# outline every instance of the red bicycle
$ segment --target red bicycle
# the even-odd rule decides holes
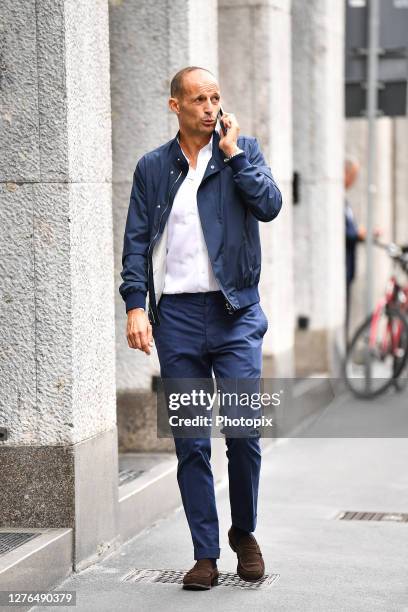
[[[401,284],[394,273],[387,283],[385,294],[379,301],[374,310],[358,328],[348,345],[343,366],[343,373],[346,384],[355,396],[360,398],[369,399],[379,395],[392,386],[397,390],[402,390],[407,383],[408,347],[408,283]],[[408,246],[399,246],[395,243],[385,244],[375,241],[375,245],[386,250],[388,254],[403,273],[408,276]]]

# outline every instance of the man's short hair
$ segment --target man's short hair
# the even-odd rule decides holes
[[[197,66],[189,66],[182,69],[175,74],[171,81],[170,88],[170,93],[171,97],[180,97],[184,94],[183,81],[185,75],[195,70],[202,70],[207,72],[213,74],[211,71],[205,68]]]

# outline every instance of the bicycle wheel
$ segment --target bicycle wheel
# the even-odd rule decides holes
[[[370,399],[382,393],[394,383],[395,383],[407,362],[408,356],[408,322],[405,316],[395,308],[386,306],[380,314],[374,327],[373,322],[373,315],[369,316],[356,331],[347,349],[343,367],[343,373],[346,384],[352,393],[359,398]]]

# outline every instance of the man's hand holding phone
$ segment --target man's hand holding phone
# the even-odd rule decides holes
[[[218,118],[221,126],[219,146],[228,158],[239,150],[237,140],[239,135],[240,129],[237,119],[233,113],[226,113],[220,108]]]
[[[127,316],[127,327],[126,334],[129,348],[139,349],[149,355],[151,354],[151,347],[153,346],[152,327],[145,311],[141,308],[136,308],[128,311]]]

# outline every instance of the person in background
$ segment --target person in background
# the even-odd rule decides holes
[[[351,287],[356,274],[356,247],[358,243],[366,241],[366,230],[364,226],[357,224],[351,205],[347,197],[345,197],[345,204],[346,256],[346,341],[348,341],[349,335],[350,314],[351,306]],[[358,160],[351,156],[347,156],[344,165],[344,183],[346,191],[350,189],[358,178],[360,168],[360,164]],[[373,233],[374,237],[379,237],[382,233],[380,229],[376,228]]]

